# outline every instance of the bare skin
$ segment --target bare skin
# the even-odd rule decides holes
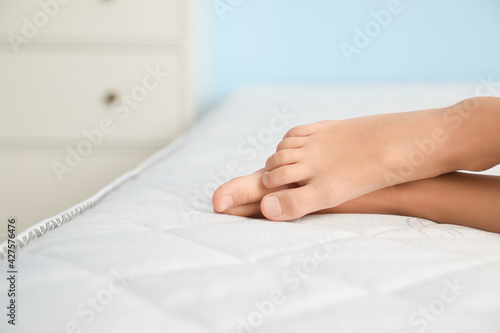
[[[436,177],[402,184],[381,189],[352,200],[338,206],[314,212],[318,214],[347,214],[351,213],[362,214],[385,214],[409,216],[425,218],[440,223],[456,224],[493,232],[500,233],[500,177],[455,172]],[[230,182],[226,183],[235,194],[241,204],[235,206],[224,213],[239,216],[262,217],[260,206],[262,198],[272,191],[261,185],[260,180],[266,170],[262,169],[251,175],[237,178]],[[299,186],[295,184],[284,187],[280,190]],[[255,184],[254,188],[248,188],[246,184]],[[248,197],[250,191],[253,195]]]
[[[364,202],[367,194],[372,193],[374,198],[382,195],[380,190],[397,185],[435,177],[458,170],[480,171],[488,169],[500,163],[500,98],[472,98],[451,107],[421,111],[365,117],[338,121],[328,121],[297,127],[289,131],[277,148],[277,152],[268,159],[265,168],[252,175],[235,179],[221,186],[213,196],[214,211],[237,215],[249,216],[259,212],[269,219],[277,221],[292,220],[313,212],[340,212],[354,202]],[[418,213],[408,215],[426,217]],[[433,184],[440,179],[435,178]],[[440,218],[444,221],[452,219]]]

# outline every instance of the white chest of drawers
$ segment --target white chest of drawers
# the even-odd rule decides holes
[[[7,217],[16,216],[21,230],[83,200],[169,142],[189,125],[193,118],[190,72],[191,67],[190,0],[101,0],[97,1],[71,0],[12,1],[0,0],[0,238],[5,232]]]

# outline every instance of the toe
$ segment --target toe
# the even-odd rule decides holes
[[[213,207],[216,212],[224,212],[233,207],[246,204],[258,202],[262,199],[263,196],[269,193],[269,189],[265,188],[262,182],[262,177],[265,169],[262,169],[253,174],[233,179],[220,186],[215,192],[212,199]]]
[[[289,137],[291,138],[286,138],[281,141],[278,145],[276,151],[278,151],[288,149],[290,149],[303,148],[307,141],[307,137]]]
[[[326,208],[323,204],[324,201],[319,192],[314,186],[309,184],[304,186],[280,191],[266,195],[262,200],[260,208],[264,216],[269,219],[275,221],[288,221],[299,218],[307,214]]]
[[[254,203],[246,204],[238,206],[231,208],[224,212],[225,214],[244,217],[253,217],[262,216],[262,214],[260,210],[260,202],[256,202]]]
[[[270,171],[282,166],[287,165],[293,164],[299,162],[302,156],[302,149],[288,149],[282,150],[277,152],[267,159],[266,164],[265,170]]]
[[[262,182],[266,188],[271,189],[275,189],[282,186],[294,183],[298,183],[307,180],[310,176],[310,171],[307,167],[300,163],[295,164],[282,166],[269,172],[265,172],[262,179]]]
[[[291,129],[285,134],[284,138],[299,137],[303,137],[308,136],[314,134],[317,130],[317,123],[312,123],[314,124],[310,124],[298,126]]]

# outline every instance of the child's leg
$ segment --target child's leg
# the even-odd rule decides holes
[[[451,173],[433,178],[416,181],[382,189],[365,195],[333,208],[322,210],[316,213],[349,213],[388,214],[421,217],[437,222],[463,225],[488,231],[500,233],[500,177],[468,174],[462,173]],[[260,200],[270,191],[259,183],[264,171],[260,170],[256,174],[239,178],[227,183],[220,188],[214,197],[216,199],[226,191],[231,190],[236,196],[238,203],[224,213],[241,216],[256,216],[260,214]],[[248,189],[248,183],[256,185]]]
[[[261,211],[269,219],[278,221],[291,220],[316,211],[337,206],[345,202],[385,187],[421,179],[429,178],[457,170],[484,170],[500,163],[500,98],[473,98],[449,108],[374,116],[338,121],[328,121],[297,127],[291,130],[279,145],[276,153],[268,159],[262,181],[265,187],[273,190],[262,199]],[[281,187],[295,183],[300,186],[277,190]],[[214,201],[214,207],[219,207],[221,203]],[[229,190],[225,195],[232,195]]]
[[[387,188],[368,194],[365,198],[361,197],[338,207],[325,210],[318,213],[367,213],[388,214],[421,217],[440,223],[457,224],[493,232],[500,233],[500,177],[462,173],[455,172],[431,178],[398,185],[391,188]],[[389,197],[393,200],[385,200]]]

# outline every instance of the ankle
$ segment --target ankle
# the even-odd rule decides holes
[[[500,162],[500,155],[497,150],[500,145],[500,132],[497,127],[500,122],[500,99],[493,97],[473,97],[460,102],[448,108],[444,109],[443,118],[448,127],[449,139],[446,143],[448,154],[447,163],[445,166],[446,171],[449,172],[460,170],[477,171],[484,171],[496,165]]]

